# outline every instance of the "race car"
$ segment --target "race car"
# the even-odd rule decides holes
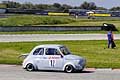
[[[43,45],[36,46],[28,55],[27,53],[27,57],[24,60],[22,64],[24,69],[28,70],[26,71],[42,70],[51,70],[64,71],[68,73],[76,71],[82,71],[84,68],[86,63],[86,59],[82,57],[75,55],[71,54],[71,52],[63,45],[47,44]]]

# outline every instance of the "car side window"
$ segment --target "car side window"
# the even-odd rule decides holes
[[[43,55],[44,53],[44,48],[40,48],[36,49],[33,53],[33,55]]]
[[[60,55],[59,51],[57,49],[53,48],[47,48],[45,54],[48,55]]]

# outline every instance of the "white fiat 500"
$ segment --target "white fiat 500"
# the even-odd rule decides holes
[[[58,70],[68,72],[79,71],[77,70],[82,71],[84,69],[86,62],[87,61],[83,58],[79,56],[73,55],[72,55],[66,47],[62,45],[38,45],[40,46],[36,46],[28,55],[24,60],[23,63],[23,68],[27,70],[27,71],[40,70]]]

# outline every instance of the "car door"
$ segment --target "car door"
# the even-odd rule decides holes
[[[47,58],[44,62],[46,66],[47,69],[52,70],[61,70],[63,66],[63,61],[64,61],[60,54],[59,50],[56,48],[46,48],[45,53],[47,55],[45,55]]]
[[[43,63],[44,59],[44,48],[39,48],[35,49],[35,51],[33,52],[33,56],[34,62],[38,69],[44,69],[44,64],[43,66],[44,62]]]

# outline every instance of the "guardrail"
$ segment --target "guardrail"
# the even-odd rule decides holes
[[[108,26],[1,26],[0,28],[0,32],[10,32],[25,31],[95,31],[106,30],[110,30],[117,31],[117,30],[113,25],[112,28],[109,24]]]

